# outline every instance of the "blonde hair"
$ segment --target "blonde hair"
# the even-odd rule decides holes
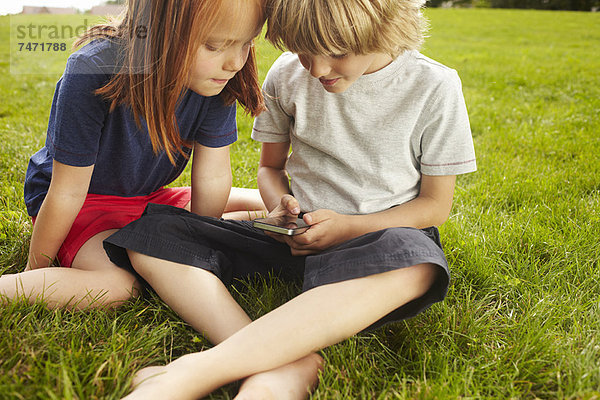
[[[389,54],[395,57],[403,51],[417,49],[423,44],[427,23],[422,11],[425,0],[267,0],[266,9],[268,20],[266,38],[280,49],[286,48],[294,53],[331,55],[351,52],[357,54],[382,53]]]
[[[95,92],[111,102],[111,111],[121,104],[129,106],[137,123],[141,127],[141,118],[145,119],[154,152],[165,151],[171,162],[175,164],[174,153],[186,155],[182,148],[192,146],[181,139],[175,114],[180,99],[185,90],[198,48],[210,34],[219,20],[223,7],[228,7],[223,0],[128,0],[124,14],[116,22],[97,25],[89,29],[73,46],[79,46],[91,40],[106,39],[121,44],[120,69],[105,86]],[[226,105],[232,105],[237,99],[249,114],[255,116],[265,109],[258,78],[255,53],[252,48],[245,66],[227,84],[221,95]],[[252,0],[260,9],[261,24],[264,21],[264,0]]]

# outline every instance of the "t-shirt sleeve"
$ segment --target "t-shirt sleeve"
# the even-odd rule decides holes
[[[280,72],[280,64],[276,61],[268,72],[263,85],[263,91],[267,110],[262,113],[255,119],[252,132],[252,137],[255,141],[270,143],[280,143],[290,141],[289,133],[292,116],[285,112],[281,105],[281,97],[282,93],[278,90],[277,85]]]
[[[421,142],[421,172],[426,175],[456,175],[476,171],[476,160],[468,115],[460,80],[456,71],[451,70],[449,76],[441,81],[435,96],[428,107],[429,112],[424,114],[424,127]]]
[[[208,99],[208,107],[204,118],[200,126],[196,132],[195,141],[205,146],[214,148],[227,146],[233,143],[237,140],[236,104],[225,106],[220,96],[214,96]]]
[[[95,94],[96,90],[108,83],[108,76],[97,67],[88,63],[84,58],[76,54],[70,57],[63,75],[57,84],[51,109],[48,128],[47,145],[51,157],[57,161],[68,165],[83,167],[95,164],[102,130],[109,110],[109,104],[100,96]]]

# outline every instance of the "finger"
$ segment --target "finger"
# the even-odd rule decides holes
[[[295,249],[291,248],[291,254],[294,256],[306,256],[318,253],[320,251],[308,249],[301,249],[303,250]]]
[[[288,242],[290,248],[297,250],[308,250],[313,252],[317,252],[322,251],[323,247],[319,240],[303,240],[297,236],[291,236]]]
[[[291,239],[296,246],[305,246],[313,244],[314,242],[313,234],[310,231],[310,227],[308,230],[303,233],[296,235],[292,236]]]
[[[330,219],[331,215],[329,211],[330,210],[316,210],[309,213],[304,214],[304,220],[307,224],[312,225],[318,224],[326,220]]]
[[[292,248],[296,246],[292,236],[286,235],[279,235],[282,237],[282,241]]]
[[[298,201],[291,195],[287,194],[283,196],[282,195],[281,203],[284,208],[288,210],[291,214],[296,215],[297,215],[301,212],[300,207]]]
[[[304,222],[309,225],[313,225],[315,223],[313,218],[312,213],[305,213],[303,217]]]

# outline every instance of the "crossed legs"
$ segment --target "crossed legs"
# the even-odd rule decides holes
[[[206,395],[224,384],[247,377],[255,378],[266,372],[289,371],[288,377],[298,375],[302,368],[311,363],[318,365],[314,352],[341,341],[355,334],[400,306],[424,294],[435,280],[436,267],[426,264],[315,288],[300,295],[255,321],[251,322],[231,297],[220,281],[210,273],[191,267],[159,260],[130,251],[131,262],[163,299],[168,304],[195,328],[205,332],[216,345],[209,350],[184,356],[163,367],[152,367],[139,371],[134,383],[138,385],[126,399],[195,399]],[[304,385],[302,397],[306,396],[309,385]],[[273,398],[282,398],[281,393],[273,393]],[[180,277],[173,282],[173,276]],[[166,271],[164,277],[160,271]]]
[[[196,331],[201,332],[214,344],[221,343],[232,335],[252,322],[244,311],[233,298],[223,283],[213,274],[204,270],[150,257],[129,251],[129,257],[136,270],[153,288],[156,292],[178,315],[192,326]],[[304,399],[316,385],[322,359],[316,354],[308,354],[304,357],[290,360],[290,364],[283,367],[257,374],[245,380],[236,399]],[[161,367],[152,367],[145,370],[146,374],[158,368],[160,372]],[[137,379],[144,379],[141,374]],[[233,380],[246,377],[241,376]]]

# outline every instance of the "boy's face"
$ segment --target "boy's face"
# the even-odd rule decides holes
[[[339,93],[343,92],[351,86],[360,76],[378,71],[392,62],[392,57],[386,54],[374,53],[363,55],[359,55],[352,53],[339,56],[332,56],[305,54],[298,54],[299,59],[304,68],[308,70],[312,76],[318,79],[326,91],[333,93]]]

